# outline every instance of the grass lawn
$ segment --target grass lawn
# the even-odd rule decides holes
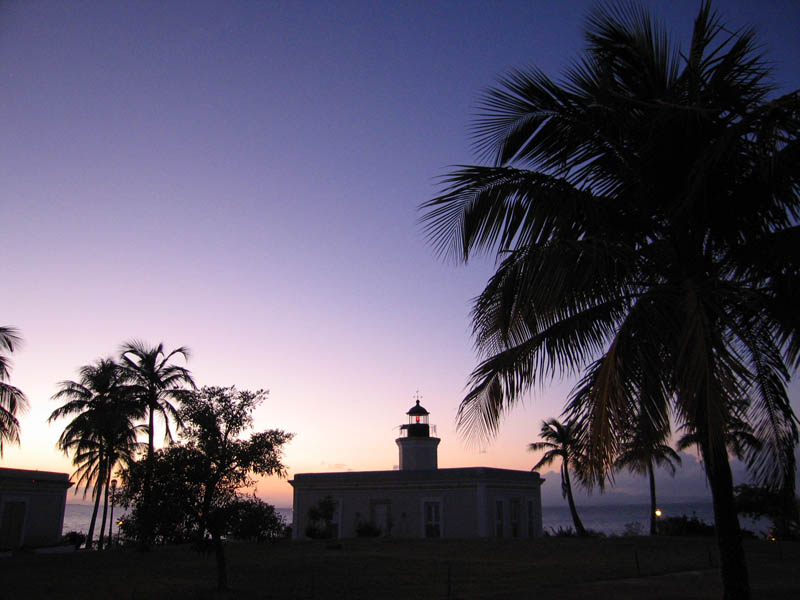
[[[123,549],[55,555],[22,554],[0,559],[0,600],[75,599],[208,599],[227,598],[278,599],[479,599],[543,598],[547,599],[600,598],[639,599],[643,598],[684,599],[721,597],[716,546],[713,538],[602,538],[598,539],[546,538],[531,540],[347,540],[338,545],[322,542],[232,543],[227,546],[231,592],[217,594],[214,554],[202,555],[185,546],[161,548],[145,553]],[[775,543],[747,540],[746,547],[754,598],[800,598],[800,543]]]

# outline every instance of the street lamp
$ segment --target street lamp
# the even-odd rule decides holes
[[[111,547],[113,544],[113,522],[114,524],[113,516],[115,499],[115,495],[117,484],[117,480],[112,478],[111,482],[111,510],[109,524],[109,531],[108,536],[109,542],[108,546]]]

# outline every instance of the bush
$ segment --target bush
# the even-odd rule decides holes
[[[356,527],[356,535],[359,537],[376,537],[380,536],[382,532],[381,528],[376,525],[372,522],[365,522],[367,521],[359,523]]]
[[[312,539],[328,539],[338,537],[338,527],[333,521],[336,510],[336,503],[331,496],[327,496],[309,508],[308,513],[309,523],[305,531],[305,535]]]
[[[62,538],[62,545],[74,545],[77,551],[86,540],[86,536],[84,533],[75,531],[68,531]]]
[[[691,518],[685,515],[678,517],[672,517],[661,519],[657,522],[657,533],[660,535],[673,536],[713,536],[715,533],[715,527],[700,520],[694,512]]]
[[[286,536],[286,526],[281,516],[275,510],[274,506],[254,497],[250,498],[239,497],[227,507],[230,512],[227,530],[230,536],[236,539],[251,541],[262,541]]]
[[[559,526],[557,530],[551,527],[549,532],[544,529],[543,535],[546,537],[579,537],[573,527],[569,526],[565,528]],[[590,529],[586,529],[586,537],[606,537],[605,533]]]
[[[635,537],[643,535],[643,527],[641,523],[637,521],[638,522],[629,522],[624,525],[624,529],[622,535],[625,537]]]

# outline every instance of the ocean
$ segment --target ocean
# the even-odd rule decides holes
[[[640,523],[642,532],[646,533],[649,529],[649,504],[630,504],[626,505],[590,505],[577,507],[579,515],[585,527],[611,535],[622,535],[628,523]],[[695,516],[709,524],[713,524],[713,511],[711,503],[666,503],[659,506],[663,513],[663,518],[684,515]],[[67,504],[65,514],[63,532],[78,531],[87,532],[91,516],[92,505]],[[548,531],[556,531],[560,528],[572,527],[572,519],[566,501],[563,506],[543,506],[543,528]],[[740,518],[741,527],[760,533],[769,525],[762,520],[757,522],[744,518]],[[286,523],[292,524],[292,508],[277,508],[277,512],[283,516]],[[118,507],[115,511],[115,521],[122,516]],[[102,507],[98,515],[97,528],[102,514]],[[117,532],[116,522],[113,526],[114,536]]]
[[[93,506],[81,504],[71,504],[67,503],[65,510],[65,514],[62,532],[64,534],[70,531],[88,532]],[[284,519],[284,523],[291,524],[292,520],[292,508],[276,508],[276,510]],[[117,519],[124,518],[124,511],[119,510],[119,507],[115,507],[114,514],[113,535],[117,536],[117,527],[116,523]],[[102,504],[98,511],[96,526],[96,531],[100,526],[100,522],[102,518]],[[105,531],[108,531],[109,523],[107,518]]]

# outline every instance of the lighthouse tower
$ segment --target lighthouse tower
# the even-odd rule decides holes
[[[407,413],[409,422],[400,426],[401,436],[395,440],[399,448],[399,470],[430,470],[437,469],[437,448],[440,442],[440,438],[430,437],[430,426],[428,422],[429,412],[421,405],[418,398],[415,405]]]

